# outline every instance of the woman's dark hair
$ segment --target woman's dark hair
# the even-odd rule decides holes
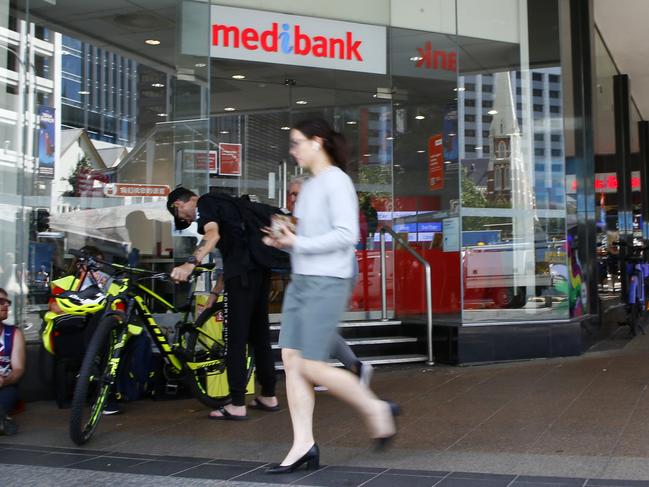
[[[323,148],[330,157],[336,166],[345,171],[348,160],[348,147],[345,137],[340,133],[334,130],[326,120],[319,118],[303,120],[294,125],[294,129],[299,131],[309,139],[316,137],[320,137],[323,141]]]
[[[3,295],[8,296],[8,294],[4,288],[0,288],[0,294],[5,294]]]

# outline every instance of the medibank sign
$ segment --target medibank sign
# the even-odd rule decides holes
[[[210,57],[253,61],[385,74],[386,70],[386,32],[385,27],[260,11],[219,6],[212,6],[210,42]]]

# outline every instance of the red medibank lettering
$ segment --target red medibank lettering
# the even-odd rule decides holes
[[[442,50],[433,50],[431,41],[427,41],[423,48],[417,48],[420,58],[417,62],[416,67],[421,68],[425,66],[428,69],[441,69],[449,71],[455,71],[457,67],[457,53],[453,51],[450,52]]]
[[[360,51],[362,41],[354,39],[352,32],[346,32],[344,38],[329,37],[320,35],[312,36],[304,32],[300,25],[293,25],[291,40],[294,54],[304,56],[309,56],[350,60],[364,61]],[[217,46],[238,48],[242,47],[247,50],[254,50],[261,49],[266,52],[279,52],[279,23],[273,22],[270,29],[260,32],[256,29],[251,27],[243,28],[221,24],[213,24],[212,29],[212,45]],[[286,31],[282,35],[287,35]]]

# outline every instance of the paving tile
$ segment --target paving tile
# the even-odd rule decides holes
[[[289,484],[294,483],[297,485],[303,485],[300,480],[318,471],[311,471],[301,468],[293,472],[284,474],[270,474],[266,473],[267,466],[262,467],[235,478],[237,482],[246,482],[278,484]],[[326,466],[321,466],[322,470]]]
[[[255,469],[250,467],[210,464],[202,464],[171,475],[172,477],[195,478],[222,480],[228,480],[242,475]]]
[[[444,478],[451,473],[447,471],[422,470],[400,469],[392,469],[392,468],[385,472],[389,474],[400,475],[426,476],[427,476]]]
[[[8,464],[31,465],[43,465],[44,459],[50,453],[39,451],[20,450],[8,448],[3,450],[0,459],[0,463]]]
[[[583,478],[561,477],[533,476],[521,475],[516,478],[516,482],[523,483],[540,483],[556,485],[567,486],[583,486],[586,480]]]
[[[204,463],[200,461],[190,462],[166,461],[144,461],[127,467],[127,473],[153,475],[168,476],[179,473],[197,466]]]
[[[354,487],[362,484],[373,478],[386,469],[369,469],[374,472],[367,471],[368,469],[357,470],[341,467],[328,467],[314,472],[294,482],[298,485],[306,485],[331,487],[335,486],[346,487]]]
[[[476,478],[472,479],[462,478],[447,478],[442,479],[437,483],[433,487],[506,487],[512,482],[510,481],[495,479],[484,479]]]
[[[585,485],[589,487],[649,487],[649,481],[639,480],[631,480],[609,479],[589,479]]]
[[[516,478],[516,475],[500,474],[486,473],[464,472],[453,472],[448,475],[448,479],[473,479],[482,480],[497,481],[510,482]]]
[[[383,473],[363,484],[363,487],[431,487],[439,482],[443,477],[408,475],[403,475],[387,473]]]
[[[68,468],[90,470],[114,472],[127,473],[129,472],[129,468],[138,463],[142,463],[142,459],[134,459],[103,456],[101,457],[96,457],[86,460],[71,463],[67,465]]]

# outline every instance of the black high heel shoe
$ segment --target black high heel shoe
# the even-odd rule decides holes
[[[289,465],[275,465],[267,469],[265,473],[272,474],[277,474],[290,473],[298,469],[301,465],[306,464],[306,470],[314,470],[319,468],[319,448],[316,442],[314,444],[303,456],[293,463]]]
[[[374,449],[376,452],[380,452],[386,450],[391,442],[395,437],[397,433],[396,428],[394,433],[385,437],[374,438],[375,445]],[[388,403],[393,420],[401,413],[401,409],[399,405],[391,401],[384,401]],[[396,419],[395,421],[395,429],[396,427]]]

